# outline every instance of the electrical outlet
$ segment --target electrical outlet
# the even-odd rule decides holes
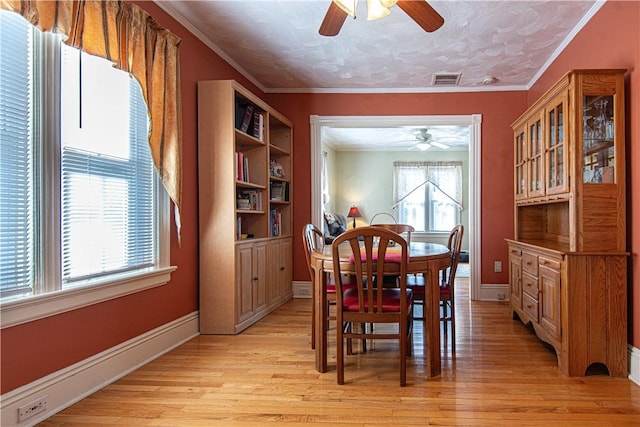
[[[502,262],[500,261],[495,261],[494,264],[494,272],[502,272]]]
[[[18,421],[19,423],[29,419],[34,416],[47,410],[47,397],[46,395],[42,397],[18,408]]]

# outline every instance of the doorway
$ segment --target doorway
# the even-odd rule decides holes
[[[480,299],[481,283],[480,277],[481,255],[480,251],[481,233],[481,171],[480,167],[481,155],[481,114],[471,115],[405,116],[320,116],[314,115],[310,116],[311,140],[311,182],[312,190],[311,195],[312,223],[322,230],[322,184],[321,180],[322,162],[322,136],[324,127],[340,127],[363,128],[405,126],[429,126],[446,125],[469,126],[470,131],[469,152],[469,231],[467,232],[469,239],[470,296],[474,300]]]

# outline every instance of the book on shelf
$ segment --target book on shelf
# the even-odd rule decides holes
[[[276,209],[272,209],[270,212],[270,224],[271,236],[275,237],[280,236],[282,232],[281,227],[282,220],[281,215],[281,213]]]
[[[264,114],[260,112],[254,112],[252,124],[251,126],[252,130],[252,136],[262,141],[264,137]]]
[[[249,173],[248,158],[241,152],[235,152],[236,158],[235,166],[236,174],[236,178],[238,181],[249,182]]]
[[[262,211],[262,203],[261,190],[245,190],[238,193],[237,196],[237,209],[242,210],[247,210]]]
[[[252,120],[255,107],[251,104],[247,104],[244,109],[244,113],[240,129],[243,133],[248,131],[251,120]]]
[[[279,181],[275,182],[270,182],[270,199],[276,201],[289,201],[288,182],[284,181]]]

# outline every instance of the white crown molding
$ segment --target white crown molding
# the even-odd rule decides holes
[[[526,86],[526,90],[529,90],[547,70],[569,44],[573,39],[600,9],[605,4],[607,0],[597,0],[593,6],[589,10],[569,33],[541,67]]]
[[[173,6],[170,1],[164,0],[153,0],[155,4],[167,13],[212,50],[242,75],[250,81],[262,91],[266,93],[266,88],[261,83],[223,51],[223,50],[194,26],[180,13]]]

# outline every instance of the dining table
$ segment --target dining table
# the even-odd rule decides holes
[[[415,241],[410,241],[407,274],[423,274],[425,283],[424,318],[424,353],[426,358],[427,372],[430,378],[441,374],[441,367],[439,273],[451,265],[451,253],[447,246],[435,243]],[[314,281],[313,298],[315,321],[315,354],[316,370],[322,373],[328,370],[327,356],[327,338],[329,326],[327,320],[327,315],[329,304],[326,290],[330,275],[334,269],[334,262],[331,245],[327,245],[320,251],[316,251],[311,254],[311,264],[314,274]],[[345,247],[345,251],[340,251],[340,264],[342,273],[349,273],[353,268],[354,264],[349,258],[350,250]]]

